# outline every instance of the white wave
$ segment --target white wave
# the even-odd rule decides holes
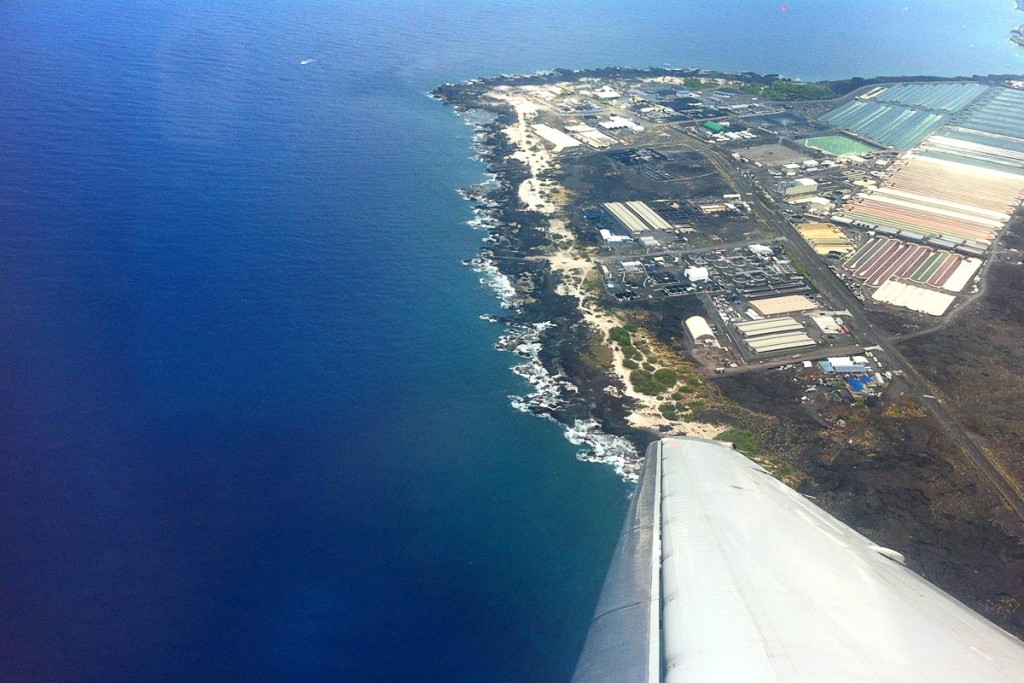
[[[627,440],[621,437],[600,432],[600,427],[596,420],[576,420],[571,427],[566,427],[565,434],[568,441],[575,445],[587,446],[576,454],[578,459],[587,462],[596,462],[611,465],[622,479],[636,483],[642,465],[642,461],[634,446]]]
[[[554,326],[550,321],[530,325],[507,322],[507,328],[495,344],[497,350],[513,353],[526,361],[511,368],[512,372],[529,383],[532,392],[524,396],[509,395],[509,401],[516,410],[555,421],[554,412],[566,406],[580,390],[565,375],[552,375],[538,358],[542,349],[541,337],[544,331]],[[577,420],[571,425],[563,425],[566,439],[574,445],[583,447],[576,453],[579,460],[611,465],[623,480],[636,482],[641,465],[639,454],[627,439],[602,432],[597,420]],[[507,183],[496,174],[489,172],[483,182],[458,191],[461,196],[474,204],[474,218],[466,222],[473,229],[486,229],[489,233],[481,240],[486,243],[497,243],[502,225],[496,214],[501,207],[488,197],[496,190],[507,189]],[[482,275],[480,282],[495,291],[502,308],[518,312],[523,302],[509,277],[499,270],[491,252],[483,248],[479,256],[465,262]],[[477,160],[483,161],[488,151],[486,143],[489,133],[485,126],[496,119],[475,116],[469,112],[464,112],[467,124],[476,126],[473,142]],[[499,323],[496,317],[485,314],[480,318]]]
[[[546,322],[533,325],[509,325],[509,332],[499,338],[496,348],[528,359],[528,362],[514,366],[511,372],[523,378],[530,384],[532,391],[525,396],[509,396],[511,405],[519,411],[557,421],[551,413],[564,407],[580,390],[563,375],[552,375],[539,360],[539,354],[542,347],[540,340],[544,330],[554,327],[553,323]],[[641,465],[639,454],[629,441],[621,437],[603,433],[596,420],[577,420],[570,426],[564,425],[566,439],[574,445],[585,447],[578,451],[577,456],[581,461],[601,463],[611,465],[619,476],[627,481],[636,481]]]
[[[508,310],[519,310],[523,300],[518,294],[510,278],[500,271],[492,259],[490,253],[485,250],[481,252],[481,256],[467,261],[474,271],[485,276],[480,278],[480,283],[492,289],[498,297],[501,307]]]

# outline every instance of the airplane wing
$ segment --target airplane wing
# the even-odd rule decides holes
[[[690,438],[671,438],[652,443],[573,680],[578,683],[680,681],[906,681],[951,682],[1024,681],[1024,644],[905,567],[899,553],[876,545],[768,474],[764,469],[724,443]]]

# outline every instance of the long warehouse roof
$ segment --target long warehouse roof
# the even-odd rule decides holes
[[[656,230],[672,230],[673,226],[670,224],[645,203],[641,201],[630,201],[625,204],[652,228]]]
[[[640,233],[647,230],[647,224],[620,202],[611,202],[603,205],[618,221],[632,233]]]

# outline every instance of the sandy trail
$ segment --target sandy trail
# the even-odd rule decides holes
[[[563,247],[551,253],[548,258],[551,268],[562,275],[557,293],[576,298],[585,322],[593,329],[600,331],[606,340],[612,327],[623,326],[623,321],[610,312],[597,307],[584,286],[587,278],[595,268],[594,262],[571,247]],[[627,417],[628,422],[635,427],[658,431],[663,427],[668,427],[672,431],[662,432],[667,435],[686,435],[704,438],[713,438],[724,430],[721,426],[698,422],[669,421],[658,410],[660,399],[637,392],[628,380],[630,371],[624,364],[625,358],[621,350],[611,344],[613,358],[612,372],[620,381],[623,387],[616,392],[634,399],[637,405]],[[549,229],[551,236],[567,241],[563,244],[571,244],[572,236],[562,219],[551,219]]]
[[[495,89],[488,96],[508,103],[517,113],[517,122],[503,130],[517,150],[512,156],[527,165],[531,175],[518,188],[519,199],[528,208],[552,217],[549,223],[549,235],[559,244],[546,255],[551,268],[562,276],[557,292],[576,299],[584,320],[592,329],[599,331],[607,338],[610,329],[624,324],[614,313],[599,308],[584,286],[596,266],[588,255],[574,247],[574,237],[563,219],[556,216],[565,204],[559,198],[566,196],[565,190],[542,175],[555,166],[554,155],[530,126],[542,106],[524,95],[505,89]],[[637,392],[629,381],[630,370],[624,366],[625,355],[611,343],[613,358],[612,372],[620,381],[622,388],[610,386],[608,391],[627,396],[635,401],[635,408],[626,418],[632,426],[659,432],[664,435],[686,435],[711,439],[723,430],[721,426],[698,422],[670,421],[658,412],[659,399]],[[542,194],[547,189],[548,197]]]
[[[516,146],[517,150],[512,157],[526,164],[530,172],[530,177],[523,181],[518,189],[519,200],[528,208],[549,215],[556,213],[560,206],[552,199],[544,197],[542,193],[545,188],[551,189],[556,187],[554,181],[543,179],[543,174],[552,168],[554,163],[553,156],[540,137],[531,128],[532,123],[541,107],[523,95],[496,90],[490,93],[490,97],[504,101],[515,109],[517,116],[517,122],[503,130],[510,142]]]

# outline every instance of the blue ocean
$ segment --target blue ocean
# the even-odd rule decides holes
[[[587,2],[408,0],[231,4],[191,0],[171,4],[99,0],[0,4],[0,681],[564,681],[571,675],[628,501],[629,488],[609,466],[578,461],[560,426],[513,410],[508,397],[530,391],[509,369],[517,359],[493,350],[501,328],[478,317],[501,312],[493,292],[461,260],[475,256],[483,234],[468,227],[473,209],[456,191],[483,180],[483,165],[472,158],[472,127],[425,93],[443,82],[556,67],[669,66],[776,72],[806,79],[869,75],[1024,73],[1024,52],[1006,39],[1023,17],[1009,0],[943,2],[859,0]]]

